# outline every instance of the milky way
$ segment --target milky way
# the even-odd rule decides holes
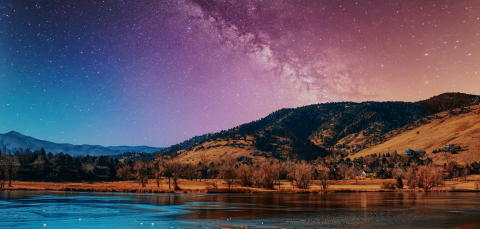
[[[317,103],[341,101],[382,101],[393,100],[412,101],[424,99],[445,92],[461,92],[480,95],[479,57],[480,33],[480,1],[437,0],[433,1],[404,0],[340,1],[314,0],[309,1],[287,0],[174,0],[152,1],[22,1],[4,0],[0,6],[0,132],[17,131],[27,135],[56,142],[79,144],[168,146],[194,136],[229,128],[261,118],[276,110],[286,107],[296,107]]]

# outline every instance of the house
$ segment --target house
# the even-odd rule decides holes
[[[405,154],[409,156],[413,156],[415,151],[408,148],[407,149],[404,153]]]
[[[362,171],[361,176],[368,177],[374,177],[375,174],[374,173]]]
[[[422,156],[420,155],[425,155],[426,152],[422,150],[416,151],[412,150],[408,148],[407,149],[404,153],[405,154],[409,156],[413,156],[417,155]]]
[[[447,144],[446,143],[445,148],[447,151],[451,151],[456,149],[455,145],[451,144]]]
[[[419,156],[424,155],[425,155],[426,152],[422,150],[418,151],[415,151],[416,156],[417,155],[421,155]]]
[[[448,172],[444,172],[442,175],[443,180],[444,179],[448,179],[451,178],[449,173]]]

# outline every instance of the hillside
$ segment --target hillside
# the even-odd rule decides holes
[[[110,156],[120,154],[126,152],[154,152],[162,150],[163,148],[146,147],[144,146],[135,147],[121,146],[105,147],[98,145],[83,145],[61,144],[55,143],[48,141],[36,139],[32,137],[26,136],[14,131],[12,131],[4,134],[0,134],[0,149],[4,151],[4,148],[12,150],[21,149],[39,150],[43,147],[47,152],[51,152],[55,154],[61,152],[69,154],[73,156],[85,155],[96,156],[103,155]]]
[[[270,156],[281,160],[286,158],[304,160],[310,160],[329,155],[332,150],[338,149],[350,152],[357,152],[382,143],[395,136],[394,130],[410,125],[421,125],[428,122],[428,116],[444,111],[479,104],[479,96],[459,93],[445,93],[426,100],[415,102],[377,102],[369,101],[360,103],[348,102],[331,103],[310,105],[293,109],[282,109],[275,112],[262,119],[238,126],[228,130],[196,137],[171,147],[162,151],[163,154],[177,156],[188,162],[197,162],[199,155],[204,154],[213,160],[227,155],[252,157],[256,160],[265,160]]]
[[[392,153],[396,150],[398,153],[402,153],[408,148],[415,150],[425,150],[427,156],[433,159],[434,163],[441,165],[446,162],[455,160],[461,164],[469,163],[480,160],[480,105],[476,105],[468,108],[460,109],[456,109],[450,112],[443,112],[428,117],[428,123],[422,125],[414,126],[407,128],[403,128],[403,132],[383,143],[372,147],[368,149],[363,150],[351,157],[355,158],[372,154],[383,154],[388,152]],[[445,147],[446,144],[451,144],[462,147],[456,154],[446,153],[431,153],[435,150]]]

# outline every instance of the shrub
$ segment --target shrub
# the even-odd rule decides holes
[[[397,182],[391,181],[385,181],[384,183],[383,181],[382,188],[385,189],[395,189],[396,183]]]

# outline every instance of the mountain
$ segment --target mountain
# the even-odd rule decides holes
[[[162,148],[158,148],[143,146],[136,147],[122,146],[105,147],[98,145],[83,145],[61,144],[51,142],[43,140],[36,139],[32,137],[26,136],[14,131],[12,131],[5,134],[0,134],[0,149],[3,150],[4,148],[11,149],[29,149],[33,151],[41,149],[43,147],[47,152],[51,152],[55,154],[61,152],[69,154],[73,156],[86,155],[95,156],[104,155],[108,155],[108,156],[120,154],[126,152],[153,152],[157,151],[162,150]]]
[[[205,154],[212,160],[220,159],[226,155],[230,155],[234,157],[251,157],[255,160],[265,160],[265,157],[274,157],[280,159],[288,158],[302,160],[310,160],[329,155],[333,149],[344,149],[354,153],[384,142],[396,134],[391,131],[410,125],[421,125],[428,122],[427,117],[440,112],[479,104],[480,96],[460,93],[445,93],[425,100],[414,102],[380,102],[368,101],[360,103],[350,102],[342,102],[318,104],[291,109],[281,109],[259,120],[238,126],[228,130],[199,136],[168,148],[162,151],[163,154],[180,157],[183,161],[197,163],[200,155]]]

